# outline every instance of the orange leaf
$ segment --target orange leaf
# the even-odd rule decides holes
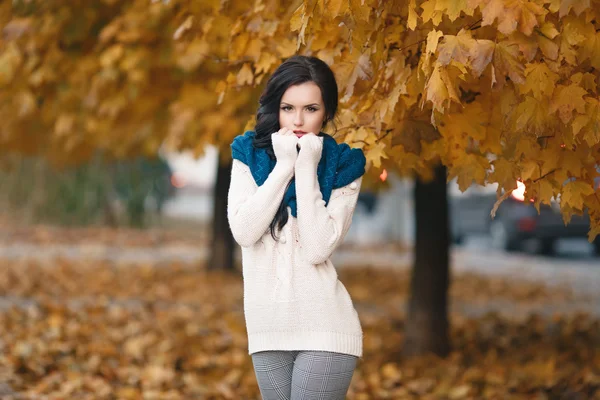
[[[584,89],[577,85],[564,86],[559,84],[555,91],[551,102],[549,111],[553,113],[558,111],[560,119],[566,124],[572,119],[572,113],[575,109],[580,114],[586,113],[585,112],[586,103],[584,97],[587,93]]]
[[[493,59],[493,63],[498,75],[507,76],[516,83],[524,84],[525,80],[523,74],[524,67],[517,58],[519,50],[517,44],[505,42],[496,43]]]
[[[254,75],[250,66],[248,63],[245,63],[240,70],[237,75],[237,84],[241,86],[248,84],[248,85],[253,83]]]

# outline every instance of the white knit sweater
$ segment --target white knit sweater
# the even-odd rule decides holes
[[[234,158],[228,198],[228,219],[233,236],[242,249],[244,292],[244,310],[248,336],[249,354],[269,350],[309,350],[338,352],[362,357],[362,331],[358,315],[347,290],[338,279],[336,270],[329,258],[336,247],[341,243],[350,227],[362,180],[362,176],[345,187],[333,189],[328,205],[323,201],[315,169],[301,165],[300,159],[293,168],[276,164],[264,184],[258,187],[247,165]],[[293,217],[288,206],[289,219],[276,241],[271,237],[269,226],[282,200],[288,183],[295,174],[297,218]]]

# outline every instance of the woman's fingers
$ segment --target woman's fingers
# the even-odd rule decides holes
[[[284,127],[282,128],[280,128],[277,132],[277,134],[282,135],[288,135],[293,134],[293,131],[290,130]]]

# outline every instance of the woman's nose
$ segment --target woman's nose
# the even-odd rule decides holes
[[[302,126],[303,124],[303,117],[301,112],[297,112],[294,119],[294,125],[297,126]]]

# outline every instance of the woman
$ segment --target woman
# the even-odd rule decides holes
[[[231,145],[233,160],[231,183],[228,195],[228,220],[235,240],[242,248],[244,291],[244,308],[249,347],[260,391],[264,399],[344,399],[358,359],[362,354],[362,329],[351,299],[329,258],[333,251],[342,241],[350,226],[365,169],[365,158],[361,149],[353,149],[320,131],[335,116],[338,103],[338,90],[334,75],[327,64],[315,57],[293,56],[280,65],[268,81],[260,100],[255,130],[236,137]]]

